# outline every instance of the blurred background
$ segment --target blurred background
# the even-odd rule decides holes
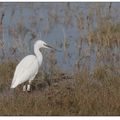
[[[119,59],[120,47],[119,49],[120,43],[120,39],[119,41],[120,33],[119,35],[120,29],[120,14],[119,16],[120,9],[119,7],[120,3],[0,3],[0,16],[1,20],[0,31],[0,63],[8,59],[17,60],[21,59],[28,54],[33,54],[33,45],[36,40],[41,39],[54,46],[59,49],[63,49],[61,53],[54,53],[57,64],[62,70],[69,70],[73,72],[75,70],[72,68],[80,67],[80,69],[86,66],[91,72],[99,59],[99,65],[101,64],[109,65],[112,61],[115,66],[120,65]]]

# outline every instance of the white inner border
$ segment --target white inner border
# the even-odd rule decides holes
[[[120,2],[120,0],[108,0],[110,1],[102,0],[0,0],[0,2]]]

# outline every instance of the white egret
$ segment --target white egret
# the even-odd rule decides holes
[[[30,91],[30,88],[32,80],[33,80],[38,72],[38,71],[43,59],[43,57],[40,51],[38,50],[41,48],[51,48],[56,50],[56,49],[48,45],[43,41],[41,40],[39,40],[35,42],[34,47],[34,51],[35,55],[29,55],[23,58],[17,66],[15,71],[11,86],[11,88],[15,88],[16,87],[20,84],[25,83],[23,82],[29,81],[29,83],[26,87],[26,85],[23,86],[23,91]]]

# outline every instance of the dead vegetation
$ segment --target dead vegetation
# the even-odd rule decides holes
[[[10,85],[12,76],[14,69],[13,69],[15,65],[13,63],[9,63],[4,67],[6,65],[4,64],[0,66],[2,68],[8,68],[6,69],[2,69],[2,78],[1,80],[3,80],[0,84],[0,115],[119,115],[120,113],[120,89],[119,84],[120,86],[120,81],[119,76],[113,76],[113,72],[109,73],[104,67],[98,68],[95,69],[91,79],[89,78],[88,71],[84,70],[78,75],[73,76],[69,76],[66,74],[57,74],[57,78],[55,75],[51,77],[47,77],[43,76],[43,79],[41,79],[42,74],[40,72],[37,76],[32,86],[33,90],[32,92],[22,92],[22,85],[21,85],[14,90],[10,90]],[[49,81],[51,85],[49,85],[47,81]]]

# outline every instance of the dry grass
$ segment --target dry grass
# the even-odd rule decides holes
[[[119,35],[120,30],[120,26],[119,28],[120,24],[118,23],[115,24],[110,22],[106,20],[103,22],[102,22],[98,28],[98,30],[94,33],[90,33],[94,35],[94,39],[95,41],[94,42],[98,43],[103,46],[108,47],[120,46],[120,38],[119,40],[120,36],[120,33]]]
[[[98,68],[95,69],[93,74],[92,79],[90,79],[88,73],[85,68],[79,75],[76,75],[71,77],[67,75],[59,73],[59,77],[58,74],[52,78],[51,79],[51,85],[49,86],[46,81],[45,78],[41,80],[41,73],[37,75],[36,79],[33,83],[33,91],[29,93],[25,92],[22,92],[22,85],[21,85],[13,91],[9,89],[10,85],[12,76],[15,66],[14,62],[13,64],[11,61],[10,63],[2,64],[0,66],[1,79],[0,88],[0,97],[1,95],[0,102],[0,115],[120,115],[120,90],[119,86],[120,82],[119,76],[113,77],[113,75],[108,72],[104,67]]]

